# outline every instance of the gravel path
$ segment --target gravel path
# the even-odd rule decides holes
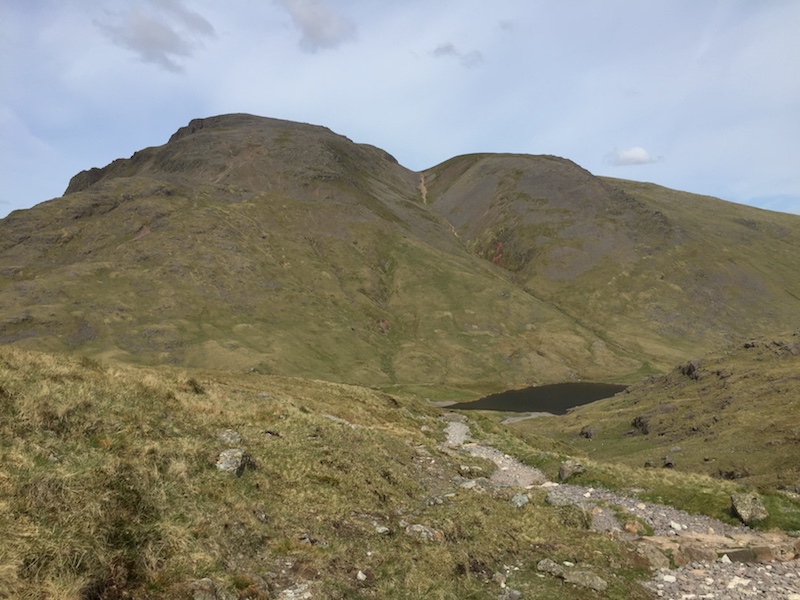
[[[644,586],[653,591],[658,597],[668,600],[710,599],[727,600],[750,600],[754,599],[783,600],[800,600],[800,563],[796,560],[785,563],[753,564],[713,562],[694,563],[689,566],[676,570],[660,572]]]
[[[462,449],[472,456],[479,457],[494,462],[497,468],[490,477],[490,481],[494,484],[501,487],[517,487],[524,488],[545,483],[547,479],[541,471],[523,464],[516,459],[491,447],[479,445],[471,441],[468,426],[462,422],[449,422],[447,428],[447,439],[446,443],[449,447]]]
[[[549,482],[541,471],[523,464],[516,459],[491,447],[478,444],[471,439],[465,417],[451,413],[447,421],[445,445],[494,462],[498,467],[490,481],[499,486],[529,488],[533,486],[549,487],[548,502],[558,505],[581,505],[589,509],[604,505],[613,505],[636,516],[652,527],[655,536],[671,536],[678,540],[692,533],[732,536],[755,535],[755,531],[743,526],[735,526],[701,515],[693,515],[669,506],[645,502],[607,490]],[[667,600],[740,600],[758,598],[769,600],[800,600],[800,559],[785,562],[753,563],[714,561],[694,562],[677,569],[660,569],[646,585],[657,597]],[[617,521],[611,518],[601,524],[600,529],[613,529]]]
[[[694,515],[670,506],[644,502],[636,498],[626,496],[601,488],[588,488],[576,485],[560,484],[549,493],[548,500],[551,504],[560,505],[595,505],[599,503],[617,506],[638,517],[653,528],[653,534],[660,536],[673,536],[684,531],[699,533],[713,533],[726,535],[752,533],[752,529],[742,526],[734,526],[703,515]]]

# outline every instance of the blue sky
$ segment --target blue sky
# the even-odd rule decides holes
[[[454,156],[472,152],[511,152],[560,155],[597,174],[640,180],[774,210],[800,213],[800,3],[793,0],[570,0],[382,0],[28,0],[2,0],[0,18],[0,216],[61,195],[73,174],[166,142],[170,135],[193,118],[238,111],[323,125],[351,139],[382,147],[410,169],[422,170]]]

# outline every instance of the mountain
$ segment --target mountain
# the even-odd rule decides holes
[[[644,183],[596,177],[572,163],[552,157],[475,155],[452,159],[427,174],[434,206],[447,217],[471,251],[508,270],[516,284],[555,306],[605,340],[643,357],[654,357],[659,364],[668,356],[676,361],[701,350],[751,335],[779,330],[798,319],[800,307],[800,278],[796,277],[800,244],[800,219]]]
[[[638,379],[727,340],[778,331],[800,318],[800,219],[645,184],[596,177],[568,160],[549,156],[473,155],[455,158],[420,174],[407,170],[382,149],[353,142],[322,127],[245,115],[226,115],[191,121],[164,144],[74,176],[63,196],[0,220],[0,342],[28,349],[63,351],[153,365],[168,364],[308,377],[375,386],[397,385],[425,391],[467,389],[467,394],[572,379]]]

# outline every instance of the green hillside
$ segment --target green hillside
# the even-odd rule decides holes
[[[768,334],[798,320],[800,307],[800,279],[796,278],[800,240],[800,217],[778,214],[648,184],[596,177],[569,161],[553,157],[494,155],[473,155],[453,159],[425,173],[436,209],[448,218],[470,250],[508,271],[517,285],[563,311],[610,345],[649,361],[660,370],[686,357],[743,337]]]
[[[509,503],[514,489],[475,490],[459,488],[453,481],[468,458],[441,448],[443,425],[430,407],[361,388],[310,380],[202,371],[134,368],[23,351],[5,346],[0,352],[0,597],[20,599],[226,598],[257,599],[302,597],[307,591],[315,598],[496,598],[505,579],[531,597],[557,599],[570,589],[573,599],[595,598],[595,592],[537,576],[536,563],[545,558],[586,564],[610,582],[605,598],[648,598],[635,582],[648,575],[644,562],[623,542],[588,530],[579,510],[546,505],[543,492],[529,492],[533,500],[522,510]],[[239,474],[217,469],[221,454],[239,448],[247,457]],[[215,595],[199,595],[211,585]]]
[[[613,397],[573,409],[565,416],[521,421],[509,426],[516,433],[523,435],[545,435],[570,445],[572,452],[587,455],[598,461],[661,469],[668,463],[670,468],[682,472],[700,473],[765,489],[783,489],[795,494],[800,492],[800,336],[794,334],[751,340],[683,363],[666,374],[645,379]]]
[[[225,115],[192,121],[163,144],[74,176],[63,196],[0,220],[0,342],[30,349],[73,352],[148,365],[168,364],[310,377],[375,386],[410,386],[433,395],[474,396],[511,387],[569,380],[636,380],[730,340],[782,330],[800,317],[800,219],[650,185],[596,177],[568,160],[547,156],[494,154],[457,157],[423,173],[409,172],[383,150],[353,142],[322,127],[243,115]]]
[[[649,184],[595,176],[568,160],[551,156],[480,154],[456,157],[421,173],[409,171],[383,150],[354,142],[323,127],[239,114],[193,120],[163,144],[75,175],[63,196],[0,219],[0,598],[35,600],[387,598],[632,599],[654,597],[641,584],[659,568],[690,557],[664,505],[712,517],[718,534],[731,526],[731,494],[758,488],[769,512],[748,539],[709,540],[707,522],[697,519],[696,540],[711,558],[729,551],[800,553],[800,525],[800,342],[796,330],[800,317],[800,219]],[[470,399],[511,388],[578,380],[632,383],[625,393],[555,416],[504,424],[498,413],[444,414],[429,401]],[[536,483],[496,483],[512,470],[536,474]],[[578,458],[581,468],[561,477],[562,461]],[[660,534],[653,523],[629,506],[661,515]],[[626,496],[626,508],[609,500],[613,491]],[[599,490],[556,484],[556,478]],[[450,440],[456,424],[463,439]]]

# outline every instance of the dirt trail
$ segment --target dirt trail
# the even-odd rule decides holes
[[[422,199],[423,203],[427,204],[427,197],[428,191],[426,185],[425,175],[421,173],[420,176],[420,180],[418,188],[421,194]]]

